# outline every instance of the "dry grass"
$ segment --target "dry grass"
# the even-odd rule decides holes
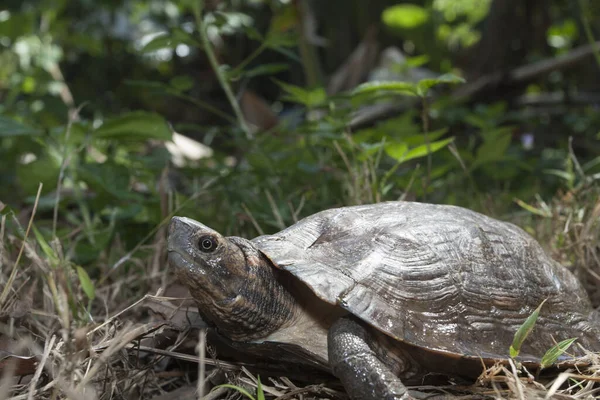
[[[537,206],[548,216],[535,219],[531,224],[534,236],[542,243],[546,245],[552,256],[573,271],[586,288],[595,307],[600,306],[600,188],[596,185],[582,187],[557,196],[549,205],[542,202]]]
[[[211,345],[201,364],[206,367],[207,375],[204,386],[198,378],[199,364],[195,351],[201,327],[197,314],[187,308],[186,291],[174,283],[163,263],[165,250],[164,231],[158,230],[152,244],[138,246],[143,251],[132,255],[115,248],[117,259],[127,258],[127,271],[124,263],[111,264],[102,256],[94,267],[103,272],[95,284],[95,299],[91,302],[82,287],[81,278],[65,256],[65,243],[40,241],[26,225],[11,214],[0,216],[0,290],[5,294],[0,297],[0,400],[9,398],[20,399],[195,399],[198,387],[208,392],[213,385],[229,382],[254,392],[258,378],[241,364],[218,360]],[[600,190],[592,187],[560,196],[550,205],[537,205],[548,210],[547,218],[535,217],[525,222],[562,262],[571,267],[587,286],[596,305],[600,303]],[[416,388],[437,393],[449,392],[463,398],[558,398],[590,399],[599,397],[600,361],[597,355],[589,354],[590,367],[584,370],[569,369],[545,381],[523,372],[513,364],[489,368],[472,387]],[[268,378],[263,370],[263,389],[268,399],[326,399],[345,398],[338,386],[296,377],[292,380],[279,376],[277,369],[270,372],[275,378]],[[240,398],[240,393],[224,388],[206,394],[205,399]],[[35,208],[24,214],[29,221],[35,220]]]

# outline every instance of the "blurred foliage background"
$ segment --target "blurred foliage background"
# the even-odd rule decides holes
[[[543,205],[552,197],[574,195],[600,178],[600,57],[594,38],[600,38],[600,5],[590,0],[429,0],[425,1],[357,0],[149,0],[80,0],[3,0],[0,9],[0,198],[3,216],[13,212],[24,222],[31,212],[40,181],[43,185],[35,223],[43,236],[59,238],[66,255],[98,278],[100,270],[89,264],[96,261],[115,266],[124,250],[141,251],[138,246],[174,211],[198,219],[225,233],[252,236],[281,229],[301,217],[329,207],[388,200],[404,199],[462,205],[498,216],[550,213]]]

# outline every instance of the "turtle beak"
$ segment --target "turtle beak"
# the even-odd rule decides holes
[[[188,241],[192,233],[189,228],[189,224],[185,222],[186,218],[178,217],[173,217],[170,222],[168,228],[168,244],[167,248],[168,252],[177,251],[177,249],[181,249],[183,247],[184,243]]]
[[[192,250],[195,246],[194,240],[203,234],[218,234],[216,231],[192,219],[184,217],[179,217],[175,216],[171,220],[168,227],[168,244],[167,248],[168,252],[178,252],[191,254]]]
[[[170,266],[176,270],[188,270],[194,267],[193,257],[195,244],[194,239],[198,230],[201,229],[201,224],[191,219],[182,217],[173,217],[168,227],[168,238],[167,242],[168,260]]]

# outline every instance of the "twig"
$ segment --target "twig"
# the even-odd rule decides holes
[[[277,207],[276,203],[269,190],[265,190],[266,195],[274,216],[279,229],[285,229],[285,224],[283,219]]]
[[[307,22],[307,18],[311,18],[311,11],[309,8],[308,2],[295,0],[293,4],[297,11],[298,15],[298,27],[299,39],[298,46],[302,61],[305,78],[309,87],[314,87],[320,84],[321,78],[321,72],[314,48],[309,41],[306,34],[305,27]]]
[[[197,99],[193,97],[179,92],[171,88],[167,88],[166,92],[174,96],[190,102],[200,108],[202,108],[220,117],[226,121],[230,123],[235,124],[237,120],[226,113],[222,111],[208,103],[204,101]]]
[[[199,333],[199,339],[196,347],[198,354],[198,360],[199,366],[198,373],[197,396],[199,400],[200,400],[204,397],[204,393],[206,378],[206,330],[201,329]]]
[[[159,298],[160,300],[160,297],[148,294],[146,294],[146,295],[129,306],[110,317],[105,321],[101,324],[88,332],[86,336],[89,336],[100,329],[101,329],[115,319],[124,313],[135,307],[146,300],[146,299],[153,298]]]
[[[516,85],[526,83],[536,78],[557,70],[564,69],[580,62],[588,56],[597,52],[600,45],[600,40],[592,43],[578,47],[561,56],[550,58],[518,67],[506,73],[498,72],[483,76],[472,82],[461,86],[452,92],[451,98],[456,101],[480,95],[485,92],[500,85]],[[354,114],[349,125],[353,130],[397,114],[414,106],[417,99],[410,98],[400,103],[385,103],[363,108]]]
[[[452,98],[455,100],[479,95],[489,89],[497,86],[501,84],[507,86],[526,83],[540,76],[545,75],[556,70],[564,69],[573,65],[581,61],[596,51],[597,46],[600,46],[600,41],[578,47],[561,56],[550,58],[518,67],[506,73],[499,72],[483,76],[471,83],[460,87],[452,93]]]
[[[229,388],[225,387],[219,387],[215,389],[210,391],[207,395],[202,398],[202,400],[215,400],[223,398],[223,395],[229,391]]]
[[[233,69],[241,72],[247,65],[257,57],[265,50],[267,49],[267,46],[265,41],[264,40],[256,50],[255,50],[247,57],[237,66]]]
[[[85,103],[80,106],[74,110],[69,112],[69,120],[66,129],[63,149],[62,156],[62,160],[57,181],[56,193],[54,209],[53,214],[52,237],[56,237],[56,233],[58,217],[58,210],[63,179],[64,179],[64,174],[70,158],[68,150],[68,142],[69,140],[73,122],[77,119],[78,114],[85,105]]]
[[[18,269],[19,262],[22,256],[29,233],[33,224],[33,220],[35,216],[41,193],[43,185],[44,184],[40,183],[38,189],[32,212],[25,235],[23,239],[23,243],[21,247],[16,260],[10,275],[2,292],[0,295],[0,310],[4,303],[16,276]]]
[[[37,384],[45,365],[49,355],[51,351],[54,348],[54,344],[56,340],[56,336],[53,334],[49,342],[46,342],[44,353],[38,365],[38,367],[29,385],[28,400],[33,400],[35,393],[35,388]]]
[[[1,215],[0,218],[0,270],[3,270],[4,250],[4,239],[5,233],[6,219],[6,215]],[[2,210],[1,203],[0,205],[0,211]]]
[[[515,386],[518,394],[518,398],[521,400],[525,400],[525,397],[523,391],[522,385],[517,372],[515,362],[511,359],[508,360],[511,370],[514,376],[515,382]]]
[[[260,235],[264,235],[264,232],[251,212],[248,208],[244,203],[241,203],[241,207],[242,207],[249,218],[250,218],[251,222],[259,234]]]
[[[427,153],[427,170],[426,179],[424,185],[424,190],[423,192],[425,201],[427,197],[427,190],[429,186],[431,178],[432,161],[431,144],[429,138],[429,121],[427,95],[423,93],[422,100],[422,116],[423,131],[425,138]]]

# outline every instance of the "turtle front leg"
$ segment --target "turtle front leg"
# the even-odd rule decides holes
[[[340,318],[331,327],[328,334],[328,351],[329,363],[334,373],[341,381],[351,399],[356,400],[406,400],[413,399],[402,382],[378,356],[372,346],[373,338],[366,329],[354,320],[347,318]]]

